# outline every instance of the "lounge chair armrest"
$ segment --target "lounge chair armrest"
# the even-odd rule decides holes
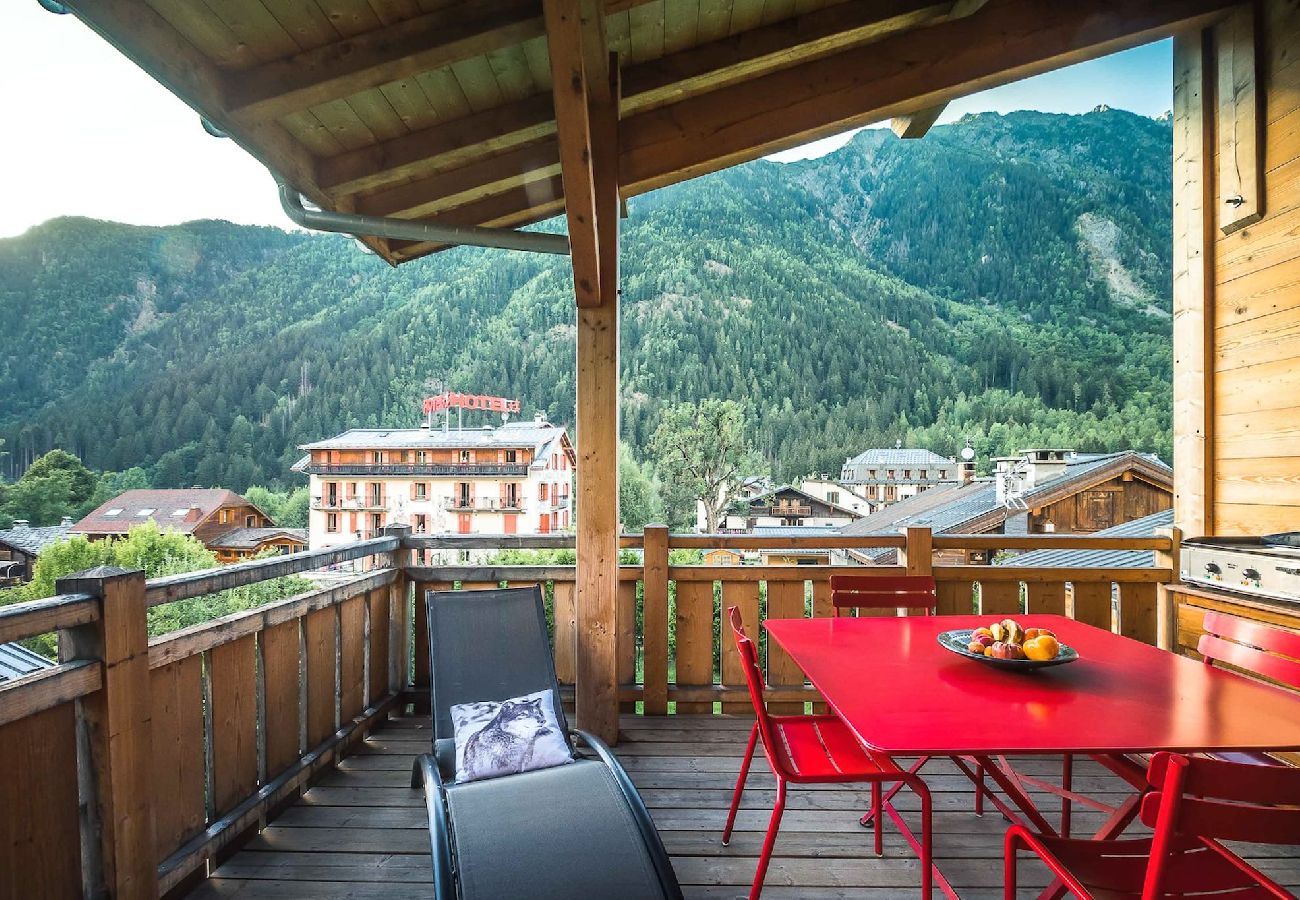
[[[683,896],[670,860],[643,800],[626,772],[605,742],[585,731],[574,729],[570,733],[575,747],[584,746],[594,752],[610,771],[623,794],[645,841],[647,850],[654,864],[665,896],[673,900],[682,900]]]
[[[426,801],[432,856],[433,900],[455,900],[456,892],[453,873],[450,824],[444,800],[444,784],[435,758],[430,754],[421,754],[413,763],[411,788],[424,787]]]

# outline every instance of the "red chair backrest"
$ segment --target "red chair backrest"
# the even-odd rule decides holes
[[[1165,897],[1161,878],[1170,852],[1177,846],[1177,836],[1271,844],[1300,845],[1300,769],[1282,765],[1277,766],[1230,762],[1204,757],[1190,757],[1160,751],[1151,758],[1146,778],[1154,790],[1142,797],[1141,818],[1155,833],[1142,897]]]
[[[1203,626],[1206,633],[1199,639],[1197,649],[1207,663],[1221,662],[1300,691],[1300,634],[1216,612],[1206,612]]]
[[[774,746],[774,732],[763,698],[764,682],[758,658],[757,645],[748,637],[738,606],[728,607],[728,615],[736,644],[747,686],[758,722],[765,752]]]
[[[842,609],[862,608],[867,609],[924,609],[927,614],[935,607],[937,600],[935,580],[931,576],[883,575],[833,575],[830,580],[832,606],[837,617]]]

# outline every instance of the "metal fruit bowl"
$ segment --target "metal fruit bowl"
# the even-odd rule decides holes
[[[1073,648],[1061,642],[1057,657],[1051,660],[1001,659],[973,653],[968,648],[974,629],[958,629],[942,632],[936,637],[942,647],[961,656],[979,661],[992,666],[1005,669],[1026,671],[1067,664],[1079,660],[1079,654]]]

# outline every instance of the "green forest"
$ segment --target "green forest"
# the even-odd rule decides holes
[[[983,458],[1029,445],[1170,452],[1171,132],[1169,121],[1103,108],[1085,115],[980,114],[905,143],[885,129],[864,130],[832,155],[797,163],[756,162],[631,200],[623,229],[623,439],[642,464],[665,409],[682,400],[731,399],[742,405],[754,449],[778,479],[837,470],[849,454],[898,441],[953,455],[970,439]],[[304,480],[288,471],[301,445],[355,426],[411,426],[420,420],[419,398],[440,388],[519,397],[526,417],[539,410],[559,422],[573,422],[575,313],[566,258],[460,248],[393,269],[349,239],[208,221],[152,228],[65,217],[0,243],[0,473],[13,491],[30,463],[56,446],[73,453],[95,472],[132,473],[123,484],[271,487],[285,501]]]

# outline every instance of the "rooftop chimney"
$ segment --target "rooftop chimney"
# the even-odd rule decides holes
[[[74,523],[72,517],[64,515],[61,519],[60,525],[63,527],[71,527]]]
[[[547,422],[545,413],[540,411],[535,413],[534,418],[534,424],[540,426],[548,424]]]
[[[1027,449],[1021,451],[1025,464],[1026,471],[1025,484],[1026,488],[1037,487],[1065,473],[1068,463],[1076,455],[1073,449],[1054,448],[1045,449]]]
[[[29,529],[29,520],[21,519],[17,519],[13,521],[13,530],[25,530]]]

